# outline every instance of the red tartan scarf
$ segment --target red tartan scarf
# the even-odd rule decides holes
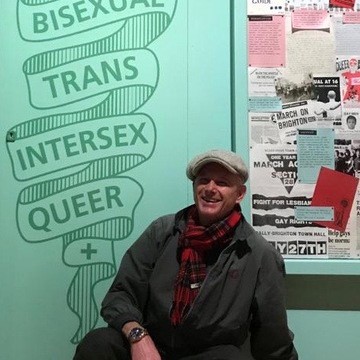
[[[241,218],[241,214],[238,207],[235,207],[232,213],[225,219],[208,227],[198,225],[197,211],[194,205],[189,210],[189,215],[186,229],[180,236],[178,242],[178,255],[180,263],[179,271],[176,277],[172,310],[171,311],[171,323],[176,326],[181,323],[183,318],[188,312],[194,300],[198,294],[202,283],[206,276],[206,254],[215,249],[222,250],[232,239],[235,229]]]

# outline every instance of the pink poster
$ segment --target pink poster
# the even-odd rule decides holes
[[[248,52],[249,66],[258,67],[285,67],[285,20],[284,16],[248,16],[248,29],[249,35]]]
[[[341,99],[344,108],[360,108],[360,56],[343,56],[338,56],[336,59],[336,69],[338,76],[339,74],[341,89]]]
[[[330,25],[330,18],[328,12],[324,10],[301,9],[292,11],[292,31],[312,29],[321,30],[325,30],[329,31]]]

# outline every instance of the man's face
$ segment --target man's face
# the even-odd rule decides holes
[[[223,219],[230,214],[236,203],[240,203],[246,192],[246,187],[243,185],[239,176],[230,172],[222,166],[216,163],[210,163],[203,166],[195,180],[193,186],[194,201],[198,211],[200,223],[205,226],[208,226]]]
[[[355,71],[357,70],[357,60],[353,58],[349,60],[349,64],[350,70]]]
[[[352,117],[349,117],[347,120],[347,124],[349,129],[354,129],[356,124],[356,119]]]

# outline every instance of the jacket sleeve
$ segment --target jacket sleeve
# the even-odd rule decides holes
[[[112,327],[120,331],[125,323],[131,321],[136,321],[143,324],[143,312],[147,302],[149,289],[148,286],[149,280],[161,246],[163,237],[165,237],[161,218],[153,222],[125,253],[116,276],[102,303],[101,315],[106,322]]]
[[[263,254],[259,271],[257,283],[254,296],[251,327],[250,326],[251,335],[250,339],[252,356],[257,360],[298,360],[298,355],[293,343],[293,334],[288,328],[285,301],[285,267],[284,262],[280,254],[269,243],[267,249]]]

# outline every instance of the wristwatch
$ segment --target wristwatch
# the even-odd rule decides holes
[[[148,335],[147,329],[139,327],[134,327],[136,328],[131,329],[129,333],[127,338],[128,338],[129,343],[133,344],[139,341],[144,337]]]

